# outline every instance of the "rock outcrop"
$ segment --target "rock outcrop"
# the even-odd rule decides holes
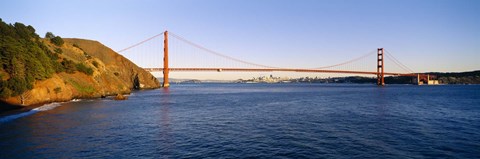
[[[115,100],[126,100],[129,99],[125,96],[121,94],[117,94],[114,99]]]

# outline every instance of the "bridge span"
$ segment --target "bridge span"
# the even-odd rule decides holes
[[[378,73],[379,72],[357,71],[351,71],[335,70],[331,70],[309,69],[302,69],[282,68],[168,68],[169,71],[178,72],[196,72],[200,71],[211,72],[300,72],[321,73],[339,73],[352,74],[373,75],[377,75]],[[384,72],[384,75],[395,76],[413,76],[411,77],[417,76],[417,74],[413,74],[397,73]],[[147,71],[152,72],[160,72],[164,71],[164,68],[142,68]]]
[[[143,67],[146,71],[153,72],[163,72],[163,87],[169,87],[169,71],[178,72],[290,72],[313,73],[338,73],[345,74],[368,75],[373,75],[377,77],[377,85],[382,86],[386,85],[385,84],[384,76],[403,76],[416,77],[418,82],[419,81],[425,78],[427,82],[431,76],[424,74],[418,74],[413,71],[394,57],[387,51],[383,48],[378,48],[370,53],[354,59],[341,63],[333,65],[314,68],[310,69],[304,68],[284,68],[249,62],[216,52],[194,43],[184,38],[166,31],[117,52],[122,52],[134,48],[163,35],[163,68],[160,61],[154,62],[160,65],[154,65]],[[220,58],[227,61],[228,64],[224,66],[216,65],[208,63],[196,66],[178,66],[170,67],[169,62],[169,35],[173,37],[173,43],[177,44],[181,43],[194,48],[194,53],[198,51],[204,52],[216,58]],[[376,59],[372,59],[364,62],[369,63],[369,67],[365,69],[359,69],[355,67],[339,68],[339,66],[345,66],[366,58],[371,55],[376,55]],[[389,59],[406,73],[401,73],[396,71],[388,72],[385,71],[385,58]],[[197,60],[198,55],[193,56],[187,56],[179,59],[193,60],[191,59]],[[228,65],[232,62],[243,64],[243,66],[238,66]],[[173,49],[182,50],[184,49],[174,44]],[[160,59],[162,58],[148,56],[147,59]],[[153,45],[158,46],[160,42]],[[374,62],[375,60],[375,65],[370,65]],[[177,54],[171,54],[175,56]],[[335,67],[338,69],[333,69]]]

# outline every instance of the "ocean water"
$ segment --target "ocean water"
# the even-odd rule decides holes
[[[480,85],[455,85],[433,86],[391,85],[379,87],[373,85],[297,84],[184,84],[174,85],[167,89],[136,91],[125,101],[116,101],[109,99],[84,100],[76,102],[56,103],[47,105],[22,113],[0,117],[0,158],[480,158]]]

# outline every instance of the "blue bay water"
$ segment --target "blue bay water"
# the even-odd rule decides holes
[[[115,101],[108,99],[85,100],[77,102],[59,103],[51,104],[32,111],[0,118],[0,158],[480,158],[480,85],[459,86],[455,85],[431,86],[389,85],[385,87],[370,85],[294,84],[185,84],[175,85],[168,89],[136,91],[125,101]]]

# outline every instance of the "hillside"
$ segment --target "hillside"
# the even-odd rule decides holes
[[[435,75],[441,83],[446,84],[480,84],[480,70],[476,70],[478,71],[460,72],[456,72],[440,73],[436,72],[432,73],[428,73]]]
[[[94,98],[126,93],[130,93],[134,89],[147,89],[160,87],[158,80],[152,75],[137,66],[125,58],[99,42],[90,40],[76,39],[65,39],[48,32],[45,38],[41,38],[35,33],[35,29],[31,26],[26,26],[20,23],[8,24],[0,20],[0,60],[1,64],[0,71],[0,100],[10,104],[25,105],[29,105],[59,101],[67,101],[77,98]]]

